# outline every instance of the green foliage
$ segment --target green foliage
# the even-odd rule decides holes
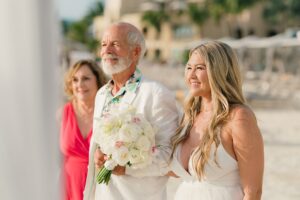
[[[239,13],[253,5],[257,2],[263,0],[206,0],[201,3],[189,3],[188,5],[188,9],[187,13],[192,21],[194,23],[199,26],[202,26],[205,21],[210,18],[212,18],[218,21],[224,16],[228,15],[229,14],[234,14],[234,15]]]
[[[281,0],[270,0],[272,1],[268,1],[265,7],[263,14],[264,18],[268,21],[272,23],[276,23],[280,21],[285,17],[285,13],[287,9],[287,7],[283,1]]]
[[[206,0],[206,4],[208,11],[209,9],[210,16],[212,16],[217,21],[221,19],[221,17],[227,14],[237,14],[241,12],[245,9],[250,7],[262,0]]]
[[[187,13],[190,18],[196,25],[201,26],[207,19],[211,17],[218,21],[225,15],[230,14],[237,14],[249,7],[253,5],[257,2],[263,0],[206,0],[201,3],[189,3]],[[159,11],[147,11],[142,15],[142,20],[155,28],[159,33],[161,30],[161,25],[164,21],[168,21],[171,17],[171,12],[166,12],[167,4],[161,4]],[[183,13],[183,10],[178,13]]]
[[[92,25],[94,17],[98,16],[99,15],[103,15],[104,8],[102,3],[101,2],[97,2],[88,12],[81,20],[71,23],[62,21],[63,31],[65,37],[74,42],[77,42],[85,45],[90,51],[94,52],[97,48],[98,43],[92,35],[91,30]]]
[[[200,26],[206,21],[209,16],[209,12],[208,11],[205,7],[201,6],[196,5],[198,4],[193,3],[188,5],[188,13],[191,20],[196,24]]]
[[[295,17],[298,18],[299,21],[300,15],[300,1],[298,0],[292,0],[288,1],[290,2],[289,6],[291,14],[290,13],[291,17]]]
[[[102,3],[101,2],[97,2],[94,6],[95,7],[91,7],[91,8],[84,18],[84,21],[85,19],[87,23],[92,24],[94,17],[101,15],[103,15],[104,9],[104,7]]]
[[[67,33],[67,37],[73,41],[79,42],[82,43],[86,43],[87,38],[86,34],[89,24],[86,23],[81,20],[81,21],[76,22],[72,23],[70,27],[68,32]]]
[[[91,52],[96,52],[96,51],[99,46],[99,41],[94,38],[90,38],[86,43],[87,46],[89,50],[93,51]]]
[[[286,23],[288,22],[293,24],[297,24],[297,21],[300,20],[300,1],[298,0],[284,0],[286,1],[280,0],[267,0],[265,8],[263,14],[264,18],[271,23]]]
[[[183,54],[182,55],[182,63],[185,64],[187,63],[189,59],[189,55],[190,51],[188,50],[184,50]]]
[[[147,23],[151,26],[153,26],[159,33],[161,30],[161,24],[164,22],[169,20],[169,15],[163,10],[159,11],[147,11],[143,14],[142,18],[142,22],[143,21]]]
[[[62,20],[61,23],[62,31],[65,36],[69,30],[72,23],[73,22],[71,22],[67,20]]]

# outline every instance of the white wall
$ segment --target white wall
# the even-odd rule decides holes
[[[58,60],[57,54],[58,50],[58,24],[55,16],[53,2],[52,0],[0,0],[0,7],[0,117],[0,200],[52,200],[59,199],[59,170],[60,164],[58,146],[58,125],[55,118],[55,114],[60,100],[59,93],[60,87],[58,83],[60,82]]]

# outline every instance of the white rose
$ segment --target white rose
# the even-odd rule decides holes
[[[145,135],[146,135],[150,138],[154,138],[155,136],[155,132],[151,125],[149,124],[151,123],[145,122],[143,127]]]
[[[130,150],[129,153],[129,160],[131,164],[135,164],[140,162],[142,161],[142,157],[139,150],[138,150],[134,148]]]
[[[111,155],[115,150],[115,142],[117,139],[117,135],[111,135],[113,136],[102,137],[98,138],[101,140],[95,142],[100,145],[99,146],[101,147],[101,151],[106,154],[109,155]]]
[[[122,141],[127,142],[131,142],[136,141],[139,135],[141,134],[142,130],[141,128],[135,125],[130,124],[127,124],[123,125],[119,131],[119,139]]]
[[[131,105],[128,105],[126,109],[122,110],[121,113],[125,115],[131,115],[131,116],[135,114],[136,112],[136,108]]]
[[[115,117],[111,117],[107,118],[103,118],[103,122],[101,126],[100,125],[102,133],[102,134],[113,135],[111,134],[116,134],[122,125],[122,121],[119,118]]]
[[[117,165],[117,164],[114,160],[110,159],[108,160],[106,160],[104,164],[104,167],[109,170],[113,170]]]
[[[129,155],[128,148],[124,146],[122,146],[118,148],[115,148],[113,153],[112,154],[112,159],[114,159],[119,165],[124,166],[128,163],[129,159]]]
[[[152,145],[151,146],[151,142],[148,137],[147,137],[143,135],[139,137],[136,143],[136,147],[141,150],[144,151],[149,151]]]
[[[144,151],[140,151],[140,160],[141,158],[140,162],[136,163],[131,166],[134,169],[139,169],[144,168],[148,165],[152,163],[152,158],[149,153],[149,152]]]

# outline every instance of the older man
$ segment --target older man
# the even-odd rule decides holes
[[[135,170],[128,167],[117,166],[114,170],[108,185],[102,184],[97,184],[95,178],[95,170],[103,165],[104,160],[104,156],[92,139],[91,143],[89,165],[88,173],[84,195],[84,200],[103,200],[166,200],[166,184],[168,179],[165,175],[168,171],[168,165],[170,154],[170,138],[175,132],[178,122],[178,115],[174,95],[164,87],[158,83],[145,79],[137,67],[138,63],[145,53],[145,43],[144,38],[140,31],[132,25],[127,23],[118,23],[111,25],[105,32],[101,44],[101,48],[102,66],[105,73],[111,75],[112,80],[98,91],[95,102],[94,118],[100,117],[105,113],[109,112],[111,108],[116,106],[120,109],[129,104],[135,107],[138,113],[142,113],[145,117],[157,131],[155,138],[156,145],[160,146],[158,155],[154,162],[145,168]]]

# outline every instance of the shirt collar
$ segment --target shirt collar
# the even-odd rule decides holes
[[[136,91],[140,83],[142,76],[141,71],[138,69],[135,70],[135,71],[126,82],[124,86],[119,90],[115,96],[119,96],[123,94],[127,91],[134,92]],[[111,92],[113,88],[114,83],[113,80],[110,80],[107,85],[106,87],[106,91],[109,92]]]

